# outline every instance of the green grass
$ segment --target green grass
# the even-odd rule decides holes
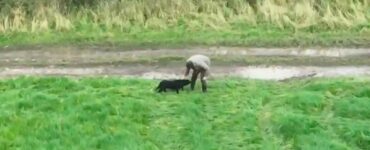
[[[240,25],[241,24],[217,30],[209,29],[205,29],[193,30],[182,27],[176,27],[160,30],[155,30],[139,28],[124,32],[117,30],[111,30],[105,31],[99,28],[85,27],[76,29],[71,31],[59,32],[54,32],[30,33],[26,32],[22,33],[8,33],[0,34],[0,46],[20,47],[25,46],[25,47],[39,45],[47,46],[50,45],[102,45],[112,45],[122,47],[123,49],[144,48],[161,48],[165,47],[172,48],[180,48],[196,46],[234,46],[257,47],[289,47],[296,46],[319,47],[370,47],[370,28],[366,26],[352,29],[339,29],[331,31],[322,29],[293,31],[295,30],[287,28],[283,29],[266,25],[256,26]]]
[[[370,149],[370,80],[366,78],[346,78],[297,80],[286,82],[275,82],[229,78],[214,80],[209,81],[209,93],[202,93],[198,84],[195,91],[191,92],[187,88],[178,95],[174,92],[162,94],[154,93],[152,90],[158,82],[150,80],[111,78],[85,78],[75,79],[63,77],[16,77],[18,78],[0,80],[0,149],[158,149],[162,150],[185,149],[233,149],[311,149]]]

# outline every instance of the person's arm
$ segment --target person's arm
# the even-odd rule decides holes
[[[187,77],[188,76],[190,71],[190,68],[187,64],[185,73],[184,77]]]

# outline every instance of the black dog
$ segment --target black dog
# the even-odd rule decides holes
[[[183,91],[183,87],[189,84],[190,84],[190,80],[162,80],[159,84],[156,89],[159,93],[164,92],[162,91],[166,92],[166,89],[169,89],[176,90],[177,93],[179,93],[179,89],[182,89]]]

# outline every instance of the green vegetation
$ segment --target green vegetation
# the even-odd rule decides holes
[[[370,5],[368,0],[226,0],[180,0],[176,1],[170,0],[159,0],[153,1],[141,0],[16,0],[0,0],[0,46],[52,44],[115,44],[125,47],[151,46],[165,46],[212,45],[249,46],[351,46],[360,46],[369,47],[370,35]]]
[[[161,94],[156,94],[152,90],[158,82],[150,80],[107,78],[86,78],[76,79],[61,77],[19,77],[12,79],[0,79],[0,149],[153,149],[244,149],[352,149],[370,149],[370,82],[369,78],[348,78],[297,80],[286,82],[277,82],[235,79],[229,78],[210,81],[209,92],[205,94],[200,91],[199,83],[196,91],[191,92],[187,88],[177,96],[176,92]]]

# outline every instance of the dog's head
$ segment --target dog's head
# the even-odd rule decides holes
[[[183,79],[181,80],[177,80],[180,84],[184,86],[190,84],[190,80]]]

